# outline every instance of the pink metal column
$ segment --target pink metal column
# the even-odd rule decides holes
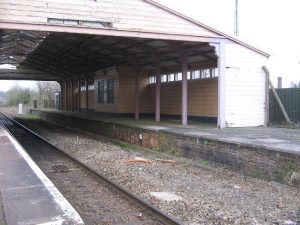
[[[78,99],[78,109],[77,107],[78,112],[80,112],[81,100],[81,93],[80,84],[80,80],[78,80],[78,96],[77,94],[78,98],[77,101]]]
[[[155,57],[154,61],[155,59],[156,75],[156,89],[155,100],[156,98],[155,105],[155,118],[156,122],[159,122],[160,120],[160,102],[161,84],[161,75],[160,60],[158,56],[153,56]]]
[[[135,119],[139,119],[139,100],[140,96],[139,83],[139,67],[136,62],[135,64],[134,62],[134,66],[133,66],[135,74]]]
[[[187,125],[188,120],[187,119],[188,100],[187,91],[187,78],[188,66],[187,55],[186,51],[182,50],[181,49],[180,54],[182,70],[182,125]]]
[[[67,83],[65,79],[64,82],[64,110],[67,111]]]
[[[74,109],[74,91],[73,78],[70,83],[71,87],[71,110],[73,113]]]
[[[88,86],[88,79],[87,77],[85,82],[86,90],[86,112],[88,112],[89,104],[89,100],[88,91],[89,93]]]

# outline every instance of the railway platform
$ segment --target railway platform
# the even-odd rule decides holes
[[[31,109],[32,114],[37,115],[41,118],[62,125],[70,126],[78,129],[95,133],[117,140],[128,142],[132,144],[167,152],[175,155],[182,156],[198,160],[207,160],[221,164],[252,177],[261,178],[270,181],[274,181],[294,186],[300,186],[299,176],[300,170],[300,138],[300,130],[296,129],[291,129],[268,127],[236,128],[230,128],[221,130],[210,124],[202,124],[194,122],[186,126],[182,126],[174,120],[167,120],[157,123],[152,120],[148,119],[135,120],[128,117],[123,117],[105,114],[67,112],[63,111]]]
[[[75,210],[63,196],[54,185],[44,174],[25,151],[12,136],[8,133],[4,127],[0,124],[0,181],[1,199],[0,205],[4,212],[4,224],[10,225],[21,224],[27,225],[32,224],[50,225],[69,224],[84,224],[83,220]]]

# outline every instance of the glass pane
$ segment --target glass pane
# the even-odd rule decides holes
[[[177,73],[176,76],[176,81],[181,81],[182,79],[182,73]]]
[[[161,82],[167,82],[167,75],[162,75],[161,78]]]
[[[77,20],[64,20],[63,23],[67,25],[78,25],[79,23],[79,21]]]
[[[187,74],[187,79],[190,80],[191,78],[191,74],[190,70]]]
[[[168,77],[168,82],[170,82],[174,81],[175,77],[175,75],[173,74],[169,74]]]
[[[56,19],[48,18],[48,23],[53,24],[63,24],[63,20],[60,19]]]

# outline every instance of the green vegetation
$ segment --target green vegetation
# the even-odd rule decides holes
[[[209,144],[208,140],[204,140],[203,143],[204,145],[208,145]]]
[[[8,91],[7,92],[7,97],[6,95],[7,101],[7,105],[10,106],[15,106],[20,103],[26,104],[30,102],[30,93],[31,95],[29,88],[24,88],[20,86],[17,84],[16,84]]]
[[[157,146],[158,147],[154,147],[151,149],[157,152],[161,152],[163,150],[161,148]]]
[[[205,165],[211,164],[210,163],[210,161],[203,159],[201,159],[199,160],[200,164]]]

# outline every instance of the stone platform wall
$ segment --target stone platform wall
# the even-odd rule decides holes
[[[85,119],[74,116],[61,113],[32,110],[31,112],[40,116],[42,119],[88,131],[133,144],[161,151],[167,152],[171,154],[196,159],[203,159],[222,164],[234,170],[241,172],[246,175],[264,179],[270,181],[276,181],[282,183],[300,187],[299,179],[300,167],[300,160],[299,156],[293,154],[275,151],[244,144],[229,143],[221,141],[193,136],[182,135],[164,131],[156,131],[148,130],[136,127],[127,126],[88,119]]]

